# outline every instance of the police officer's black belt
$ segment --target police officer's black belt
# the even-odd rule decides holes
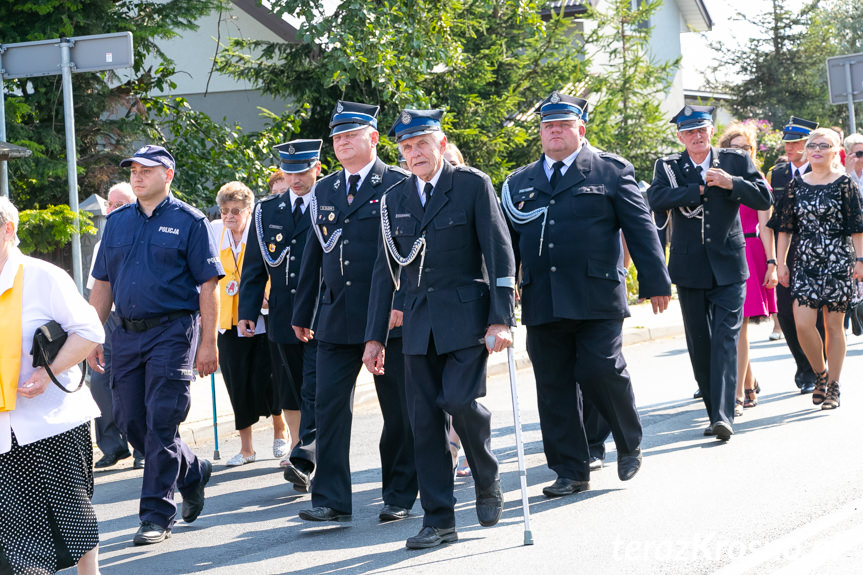
[[[143,332],[169,322],[194,314],[196,312],[188,311],[177,311],[166,315],[142,319],[131,319],[119,318],[123,327],[126,331],[138,333]]]
[[[758,237],[758,233],[754,232],[750,233],[744,233],[744,238],[754,238]]]

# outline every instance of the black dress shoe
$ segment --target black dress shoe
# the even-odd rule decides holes
[[[291,464],[288,464],[284,469],[283,476],[285,480],[293,484],[295,489],[300,492],[307,492],[310,485],[310,474]]]
[[[98,469],[102,469],[114,466],[118,463],[118,461],[129,457],[133,454],[127,449],[110,454],[105,454],[94,464],[94,468]]]
[[[622,481],[627,481],[634,477],[639,470],[642,462],[642,456],[640,448],[636,448],[632,453],[626,454],[618,454],[618,459],[617,468],[619,479]]]
[[[394,505],[386,505],[380,510],[379,517],[380,521],[393,521],[408,518],[410,510],[405,508]]]
[[[713,424],[712,429],[712,434],[718,439],[722,441],[728,441],[734,433],[732,428],[729,424],[722,420],[718,420]]]
[[[713,431],[713,427],[712,424],[707,426],[705,430],[703,431],[703,435],[706,436],[710,437],[714,435]]]
[[[142,457],[135,457],[133,463],[133,469],[144,469],[145,467],[145,459]]]
[[[476,510],[478,519],[480,524],[485,527],[495,525],[499,520],[502,513],[503,503],[503,496],[499,480],[495,480],[489,487],[481,490],[476,487]]]
[[[204,506],[205,500],[204,490],[211,477],[212,469],[212,463],[205,459],[201,461],[202,471],[202,477],[199,483],[195,488],[193,492],[183,498],[182,509],[182,517],[187,524],[195,521],[200,514]]]
[[[450,528],[439,528],[428,526],[424,526],[417,535],[411,537],[406,540],[406,547],[409,549],[422,549],[434,547],[445,543],[457,541],[458,537],[457,533],[454,527]]]
[[[328,507],[313,507],[315,508],[300,511],[298,515],[302,519],[308,521],[324,522],[325,521],[333,521],[340,522],[351,521],[352,517],[351,514],[343,513]]]
[[[142,522],[133,539],[134,545],[148,545],[162,542],[171,536],[171,531],[153,522],[146,521]]]
[[[693,395],[693,399],[698,399],[702,398],[702,393],[700,388],[696,390]]]
[[[548,497],[559,497],[568,495],[587,490],[589,489],[589,481],[581,481],[560,477],[558,479],[550,486],[543,488],[543,494]]]
[[[807,382],[802,384],[800,388],[800,393],[803,394],[809,394],[813,393],[815,389],[815,385],[814,382]]]

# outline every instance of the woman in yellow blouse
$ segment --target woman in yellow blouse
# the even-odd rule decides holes
[[[226,184],[220,189],[216,198],[222,218],[211,223],[218,239],[220,258],[226,274],[219,284],[220,320],[218,342],[220,368],[230,397],[235,417],[235,426],[241,437],[241,451],[226,462],[226,466],[238,466],[255,461],[256,455],[252,440],[252,426],[261,417],[273,416],[274,428],[274,440],[285,439],[285,428],[280,409],[273,403],[270,356],[263,318],[259,316],[254,337],[242,337],[238,330],[238,299],[241,271],[249,234],[251,213],[254,202],[254,195],[248,187],[240,182],[234,181]]]

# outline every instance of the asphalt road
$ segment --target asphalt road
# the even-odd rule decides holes
[[[793,363],[783,341],[767,342],[768,325],[751,328],[754,369],[763,389],[758,404],[735,423],[735,435],[727,445],[701,435],[707,421],[701,402],[691,399],[695,387],[683,339],[679,337],[628,346],[625,350],[644,427],[644,464],[638,476],[626,483],[618,481],[612,442],[605,469],[591,474],[591,491],[566,498],[546,499],[540,490],[556,478],[544,463],[531,370],[519,371],[519,395],[528,469],[527,475],[534,546],[525,546],[509,387],[506,375],[492,378],[485,403],[494,412],[492,445],[500,460],[506,503],[502,521],[493,528],[481,528],[476,520],[472,479],[461,479],[456,483],[458,542],[431,550],[407,551],[403,541],[420,530],[422,509],[417,501],[411,519],[382,525],[376,518],[381,506],[377,443],[381,420],[375,405],[364,405],[355,412],[352,445],[354,515],[351,524],[310,524],[297,519],[297,511],[311,506],[308,495],[297,494],[285,483],[269,450],[271,434],[264,424],[255,429],[259,461],[231,470],[222,464],[239,449],[238,437],[221,438],[222,461],[216,463],[203,514],[193,525],[177,522],[171,539],[153,547],[133,547],[130,540],[136,529],[140,474],[127,466],[97,475],[94,501],[102,530],[102,572],[106,575],[205,573],[216,574],[251,573],[260,574],[457,573],[484,574],[585,572],[602,574],[797,573],[858,574],[863,568],[863,459],[856,441],[863,416],[863,394],[859,389],[863,338],[850,338],[843,380],[841,408],[833,413],[819,411],[793,384]],[[212,443],[195,445],[198,454],[212,457]]]

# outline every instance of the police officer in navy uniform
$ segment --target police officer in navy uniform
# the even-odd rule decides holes
[[[792,116],[783,130],[783,144],[788,161],[777,163],[768,171],[767,180],[772,189],[774,200],[777,204],[784,198],[789,184],[796,177],[808,173],[811,169],[808,162],[804,157],[805,142],[811,131],[818,127],[818,123]],[[815,374],[799,343],[793,311],[793,297],[790,288],[780,284],[776,285],[777,304],[777,316],[788,347],[796,363],[795,383],[802,394],[813,393],[815,384]],[[787,261],[790,269],[793,265],[796,252],[796,238],[792,238]],[[823,341],[824,337],[823,318],[819,313],[817,326]]]
[[[279,406],[284,410],[300,410],[299,438],[292,438],[295,444],[285,465],[285,479],[291,482],[298,491],[307,491],[315,465],[315,435],[316,341],[301,342],[295,336],[291,324],[302,258],[310,228],[309,204],[321,167],[319,159],[322,139],[301,139],[274,146],[280,158],[280,169],[285,174],[289,189],[283,193],[264,198],[255,208],[253,214],[254,236],[244,259],[238,306],[239,328],[243,335],[254,335],[254,328],[269,279],[270,287],[268,299],[268,334],[277,351],[277,357],[273,357],[274,376]]]
[[[406,541],[407,548],[426,548],[456,540],[453,487],[453,466],[449,448],[446,414],[452,415],[452,423],[462,442],[475,482],[477,515],[481,526],[492,526],[499,520],[503,503],[497,461],[490,448],[491,412],[475,400],[486,394],[486,364],[489,351],[500,351],[512,344],[510,326],[514,326],[514,263],[505,222],[488,175],[466,166],[453,166],[442,158],[447,142],[440,125],[443,110],[403,110],[391,130],[413,175],[388,190],[382,203],[383,238],[378,248],[369,307],[364,363],[373,374],[391,370],[392,342],[387,343],[387,326],[396,282],[404,292],[404,361],[422,507],[425,513],[421,531]]]
[[[677,285],[689,353],[696,379],[709,417],[710,425],[703,434],[727,441],[732,436],[737,378],[737,341],[742,321],[746,279],[749,273],[745,255],[745,243],[739,216],[739,206],[743,204],[755,210],[767,210],[772,202],[771,193],[748,154],[744,150],[711,148],[710,142],[714,129],[712,117],[713,106],[685,106],[671,121],[677,125],[678,139],[685,147],[685,151],[666,156],[656,161],[653,181],[647,193],[653,210],[671,210],[672,226],[669,269],[672,281]]]
[[[130,166],[130,182],[138,201],[113,212],[108,219],[92,275],[95,279],[90,300],[104,322],[114,302],[121,325],[112,333],[112,381],[115,417],[134,448],[143,452],[146,458],[139,511],[141,524],[133,540],[136,545],[158,543],[169,537],[176,515],[174,492],[178,489],[183,497],[182,517],[188,524],[196,519],[204,506],[204,490],[212,472],[211,462],[197,457],[179,436],[178,426],[186,418],[191,403],[189,384],[195,380],[194,367],[203,378],[218,369],[216,339],[218,320],[218,280],[224,276],[214,235],[203,213],[176,198],[169,192],[176,162],[169,152],[160,146],[147,145],[120,163],[121,167]],[[99,372],[104,362],[100,345],[91,355],[88,363]],[[200,311],[201,339],[196,358],[198,312]]]
[[[580,394],[591,402],[611,428],[618,451],[618,474],[621,480],[630,480],[640,468],[642,431],[629,375],[621,352],[623,319],[628,316],[621,236],[621,229],[639,272],[640,297],[650,298],[655,312],[665,311],[670,297],[670,283],[653,221],[637,186],[632,165],[616,155],[599,151],[585,143],[586,100],[554,92],[540,105],[540,135],[544,156],[510,175],[503,186],[502,203],[510,223],[517,262],[521,272],[522,323],[527,327],[527,349],[534,367],[543,444],[549,467],[558,475],[556,482],[542,490],[547,497],[563,496],[589,489],[589,453]]]
[[[330,126],[335,154],[343,168],[318,182],[311,200],[312,234],[306,245],[301,266],[292,323],[299,341],[318,340],[316,405],[317,443],[317,470],[311,486],[313,508],[300,511],[299,516],[307,521],[345,521],[351,519],[352,505],[349,455],[354,387],[362,362],[370,284],[380,229],[380,200],[385,190],[406,177],[406,172],[382,162],[376,155],[378,106],[339,100],[332,115]],[[388,521],[406,518],[417,496],[417,482],[412,439],[405,400],[403,369],[394,368],[374,380],[384,422],[380,443],[383,507],[379,513],[380,520]],[[394,362],[400,361],[401,338],[390,332]],[[401,325],[401,312],[394,312],[389,323],[392,328]],[[316,308],[319,315],[316,333],[312,330]]]

